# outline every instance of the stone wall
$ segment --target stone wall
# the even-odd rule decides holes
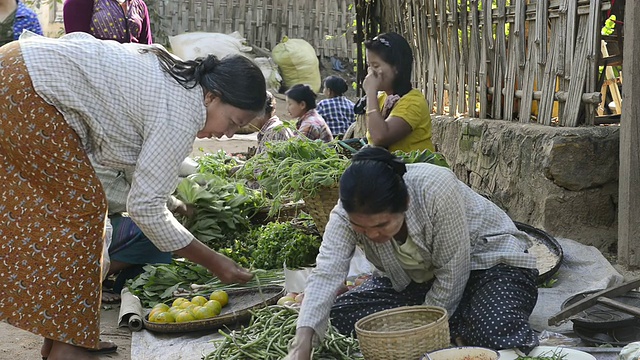
[[[443,153],[456,175],[476,191],[490,199],[506,211],[513,219],[545,230],[554,236],[565,237],[604,249],[617,241],[618,164],[619,160],[619,130],[618,126],[564,128],[490,120],[433,116],[433,139],[439,151]]]

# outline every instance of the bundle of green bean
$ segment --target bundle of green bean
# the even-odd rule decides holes
[[[215,351],[205,356],[203,360],[224,360],[241,359],[274,360],[281,359],[288,354],[288,345],[295,336],[298,314],[297,310],[281,306],[270,306],[253,312],[251,321],[248,327],[244,327],[228,334],[221,330],[218,332],[224,337],[219,340],[214,340],[216,347]],[[321,345],[313,349],[313,359],[321,360],[338,359],[342,360],[362,359],[358,342],[356,339],[338,333],[336,329],[330,325],[328,332]]]

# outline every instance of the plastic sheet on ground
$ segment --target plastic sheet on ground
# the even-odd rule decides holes
[[[591,290],[599,290],[623,283],[623,278],[598,250],[594,247],[584,245],[572,240],[557,238],[563,249],[564,257],[562,264],[555,276],[558,281],[550,288],[540,288],[537,304],[530,318],[531,323],[534,329],[540,332],[545,330],[556,333],[566,333],[571,334],[572,325],[570,321],[556,327],[547,326],[547,319],[561,310],[561,306],[564,301],[575,294]],[[165,359],[188,360],[198,360],[216,349],[210,341],[221,336],[217,333],[196,333],[179,336],[175,334],[155,334],[144,329],[133,333],[131,347],[131,358],[139,360]]]
[[[557,282],[550,288],[540,288],[537,304],[530,318],[530,323],[535,330],[541,332],[545,330],[558,333],[572,333],[572,322],[568,321],[558,326],[548,326],[548,318],[562,310],[561,306],[564,301],[576,294],[592,290],[600,290],[621,284],[624,280],[622,275],[613,267],[597,248],[585,245],[569,239],[556,238],[563,249],[564,257],[561,265],[555,276]]]

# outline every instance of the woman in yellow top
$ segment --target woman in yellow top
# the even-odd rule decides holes
[[[390,32],[379,35],[371,40],[365,41],[366,53],[368,61],[368,74],[363,81],[363,88],[366,93],[367,137],[369,143],[375,145],[384,147],[391,151],[401,150],[407,152],[427,149],[435,151],[431,138],[431,121],[429,108],[423,94],[418,90],[411,87],[411,75],[413,59],[411,48],[405,39],[399,34]]]

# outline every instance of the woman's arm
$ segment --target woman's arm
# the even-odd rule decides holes
[[[190,244],[183,248],[174,252],[177,255],[188,259],[203,266],[220,279],[220,281],[226,284],[235,283],[245,283],[253,277],[253,274],[240,266],[232,260],[225,256],[216,252],[205,245],[195,238]]]
[[[369,69],[369,72],[363,83],[363,87],[366,93],[366,104],[367,126],[371,142],[375,145],[387,147],[401,140],[412,133],[412,128],[406,121],[401,118],[391,116],[385,119],[382,115],[378,102],[377,91],[380,78],[373,69]]]
[[[433,234],[431,250],[435,281],[425,298],[425,304],[444,307],[452,314],[462,297],[470,272],[470,238],[465,211],[465,202],[457,188],[458,182],[453,173],[445,171],[445,175],[435,174],[441,179],[433,184],[431,188],[422,190],[430,193],[432,208],[430,216],[433,227]],[[426,239],[427,243],[431,239]]]
[[[143,9],[143,15],[140,34],[140,38],[138,39],[140,44],[151,44],[153,43],[148,8],[144,2],[145,1],[140,1]]]
[[[316,260],[317,265],[308,280],[305,290],[305,298],[302,304],[298,321],[296,335],[300,334],[300,339],[296,339],[295,346],[291,353],[310,355],[311,345],[317,345],[326,333],[331,307],[335,300],[337,292],[347,276],[350,262],[355,250],[355,234],[345,217],[344,210],[336,208],[332,212],[326,228],[319,254]],[[303,356],[295,359],[309,359]]]
[[[90,28],[94,2],[91,0],[66,0],[63,6],[63,20],[65,33],[80,32],[91,33]]]

